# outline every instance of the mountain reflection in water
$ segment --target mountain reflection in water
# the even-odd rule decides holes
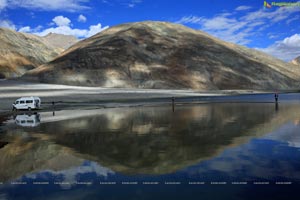
[[[299,114],[300,108],[299,104],[282,104],[277,111],[274,104],[253,104],[241,103],[237,104],[225,103],[209,104],[177,106],[174,113],[171,106],[159,107],[118,108],[110,109],[61,111],[56,112],[54,117],[52,113],[41,113],[41,123],[35,127],[24,127],[16,125],[13,119],[2,122],[0,141],[7,144],[0,149],[0,181],[5,182],[24,177],[35,179],[44,173],[45,178],[49,172],[52,176],[64,176],[64,180],[76,180],[78,174],[94,173],[95,177],[103,176],[113,178],[115,173],[122,177],[132,177],[136,179],[149,176],[160,177],[183,173],[185,179],[195,180],[202,173],[212,177],[236,174],[246,180],[253,178],[277,177],[278,173],[292,181],[291,173],[300,172],[295,166],[299,164],[299,159],[287,160],[284,153],[289,152],[292,158],[298,157],[300,139],[295,133],[300,130],[299,123],[300,119]],[[276,169],[272,170],[272,161],[267,159],[275,155],[279,156],[282,165],[278,165]],[[275,144],[285,145],[285,149],[280,150],[280,155],[273,151]],[[296,181],[299,181],[300,176],[294,176]],[[269,149],[261,150],[261,145]],[[264,140],[265,144],[257,145]],[[262,154],[262,158],[255,154]],[[268,169],[268,174],[263,168]],[[277,141],[274,145],[271,141]]]

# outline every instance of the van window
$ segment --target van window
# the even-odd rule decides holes
[[[16,101],[15,104],[19,104],[19,101]]]
[[[24,101],[20,101],[20,104],[24,104],[26,102]]]
[[[33,103],[33,100],[26,100],[27,105],[28,104]]]

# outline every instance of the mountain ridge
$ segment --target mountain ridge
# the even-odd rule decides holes
[[[22,75],[27,71],[35,68],[42,64],[44,64],[51,60],[60,54],[64,49],[63,47],[70,47],[66,44],[71,42],[72,44],[76,41],[70,36],[64,36],[57,34],[51,37],[40,37],[33,34],[17,32],[13,30],[5,28],[0,28],[0,78],[9,78],[18,77]],[[56,44],[60,42],[60,45]]]
[[[71,46],[79,41],[75,36],[69,35],[68,35],[53,33],[52,32],[42,37],[44,39],[51,45],[55,48],[59,48],[63,50],[65,50],[69,48]]]
[[[145,21],[146,22],[128,23],[115,26],[75,44],[52,61],[40,67],[25,74],[25,79],[51,83],[108,87],[149,88],[167,88],[204,90],[227,89],[289,89],[298,87],[300,78],[300,68],[277,59],[258,51],[223,41],[200,31],[189,28],[182,25],[165,22]]]

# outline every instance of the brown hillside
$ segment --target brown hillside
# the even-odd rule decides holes
[[[52,33],[42,37],[30,34],[17,32],[9,29],[0,28],[0,78],[19,77],[27,71],[35,68],[42,64],[44,64],[48,62],[57,56],[64,50],[79,41],[73,36],[69,36],[60,34],[56,34]]]
[[[179,89],[188,88],[200,90],[221,89],[291,89],[298,88],[300,79],[300,67],[287,63],[258,51],[241,46],[219,40],[201,31],[194,30],[178,24],[148,21],[144,22],[124,24],[110,28],[92,37],[77,43],[51,62],[27,73],[23,78],[44,82],[77,85],[84,85],[110,87],[153,88],[174,88]]]
[[[0,28],[0,78],[15,77],[19,76],[25,73],[26,71],[34,68],[49,61],[58,55],[60,51],[50,46],[43,41],[40,37],[33,35],[29,34],[21,33],[8,29]]]
[[[50,33],[43,37],[44,41],[45,40],[51,45],[56,48],[60,48],[60,49],[64,50],[68,48],[79,41],[76,37],[70,35],[66,35],[53,33]]]
[[[291,61],[291,63],[296,65],[300,65],[300,56]]]

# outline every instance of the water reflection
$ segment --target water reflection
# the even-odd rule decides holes
[[[6,173],[7,169],[14,170],[16,165],[34,165],[34,170],[41,169],[53,169],[58,155],[62,154],[66,157],[76,158],[78,164],[84,160],[92,160],[114,171],[126,174],[162,174],[174,172],[204,160],[212,158],[226,149],[246,143],[252,138],[260,137],[290,120],[294,120],[300,112],[300,107],[293,105],[282,106],[281,112],[275,112],[272,104],[210,104],[212,105],[178,106],[175,114],[167,107],[122,108],[118,109],[102,109],[95,112],[78,111],[69,111],[64,117],[64,112],[58,112],[56,116],[52,116],[51,113],[45,113],[45,122],[31,129],[19,129],[11,127],[5,131],[6,140],[10,143],[3,148],[1,153],[6,156],[1,158],[0,167],[3,174],[10,174],[9,176],[16,178],[12,173]],[[38,121],[38,117],[22,115],[16,117],[20,122],[23,118]],[[22,173],[30,172],[30,168],[22,167]],[[33,159],[18,160],[27,155],[29,157],[33,155]],[[59,118],[64,120],[50,122],[52,118]],[[17,148],[21,150],[23,154],[15,154]],[[17,137],[18,133],[23,139]],[[55,160],[49,165],[51,159]],[[75,113],[80,117],[74,117]],[[87,113],[79,115],[80,112]],[[39,166],[42,162],[43,166]]]
[[[119,172],[130,174],[161,174],[173,172],[192,164],[216,155],[229,147],[236,146],[245,143],[251,138],[261,136],[274,129],[294,116],[291,111],[296,112],[295,108],[287,107],[277,116],[272,105],[248,105],[242,104],[238,105],[230,104],[221,105],[217,104],[215,105],[208,105],[184,107],[178,107],[175,115],[167,108],[146,108],[113,110],[103,114],[64,121],[51,124],[42,124],[41,127],[45,133],[52,135],[53,140],[57,144],[73,149],[74,151],[83,155],[90,155],[89,159],[96,161],[107,167]]]
[[[52,112],[40,114],[43,121],[37,126],[26,127],[17,125],[14,120],[2,122],[0,129],[0,182],[6,182],[18,180],[31,182],[36,181],[68,181],[69,185],[62,184],[46,186],[43,190],[71,189],[75,193],[83,188],[73,183],[81,181],[90,181],[94,183],[101,181],[156,181],[160,180],[199,181],[218,181],[231,180],[236,181],[261,180],[287,180],[295,182],[300,181],[298,175],[300,163],[299,156],[300,139],[299,134],[300,108],[299,104],[280,104],[280,110],[274,109],[274,104],[210,104],[183,106],[177,106],[174,114],[170,106],[162,107],[121,108],[111,109],[64,111],[57,111],[53,117]],[[93,183],[88,193],[100,194],[98,185]],[[31,120],[32,116],[16,116],[20,122],[23,118]],[[28,184],[27,190],[33,190]]]
[[[275,110],[278,111],[279,110],[279,106],[277,101],[275,104]]]
[[[24,114],[16,115],[14,119],[15,119],[15,123],[20,126],[25,127],[35,127],[39,125],[41,120],[40,117],[40,115],[36,113],[32,114]]]

